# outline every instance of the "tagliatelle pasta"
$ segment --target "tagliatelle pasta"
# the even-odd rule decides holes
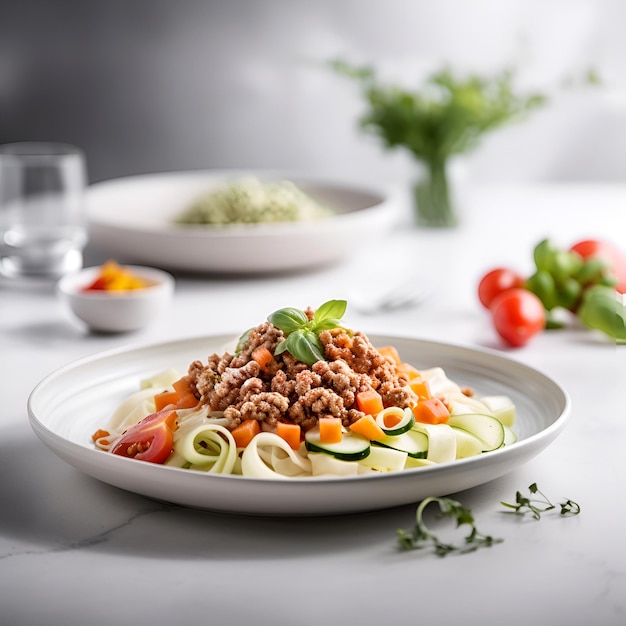
[[[273,433],[265,432],[257,435],[243,451],[241,463],[242,474],[246,476],[268,478],[284,478],[311,475],[312,471],[311,461],[301,450],[295,451],[280,437]]]

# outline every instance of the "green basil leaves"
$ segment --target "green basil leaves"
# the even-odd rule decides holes
[[[287,334],[299,329],[308,323],[308,319],[305,313],[299,309],[290,307],[278,310],[273,313],[268,317],[268,321]]]
[[[305,312],[299,309],[291,307],[281,309],[274,312],[267,317],[268,321],[282,331],[286,337],[276,348],[275,355],[287,351],[294,357],[310,366],[318,361],[325,360],[323,346],[319,338],[320,331],[341,327],[340,320],[346,312],[347,304],[346,300],[331,300],[321,305],[315,312],[313,319],[309,320]]]

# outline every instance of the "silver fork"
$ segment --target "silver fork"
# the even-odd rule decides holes
[[[381,290],[373,293],[370,287],[366,290],[354,290],[349,296],[349,303],[359,312],[366,315],[371,315],[400,309],[413,307],[423,303],[430,294],[430,289],[424,282],[422,277],[416,276],[408,276],[393,284],[387,285]]]

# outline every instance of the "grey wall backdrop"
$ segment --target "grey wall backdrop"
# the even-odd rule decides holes
[[[359,132],[355,123],[362,107],[357,89],[324,67],[325,60],[340,56],[358,63],[374,63],[393,78],[410,81],[447,62],[461,70],[492,72],[514,63],[524,84],[551,92],[552,104],[527,122],[492,135],[468,161],[475,180],[626,180],[626,3],[619,0],[334,0],[0,0],[0,141],[59,140],[77,144],[86,149],[91,181],[129,174],[166,170],[222,167],[285,168],[338,177],[401,180],[411,175],[412,162],[402,153],[384,153],[377,143]],[[597,90],[578,87],[561,88],[565,79],[579,75],[592,65],[605,79]]]

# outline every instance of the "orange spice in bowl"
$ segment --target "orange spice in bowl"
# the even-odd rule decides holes
[[[101,266],[86,268],[75,273],[69,274],[62,278],[57,285],[57,291],[60,297],[69,307],[73,315],[86,324],[92,331],[103,332],[127,332],[137,330],[152,323],[171,303],[176,282],[172,275],[160,269],[140,266],[122,266],[114,261],[108,261]]]

